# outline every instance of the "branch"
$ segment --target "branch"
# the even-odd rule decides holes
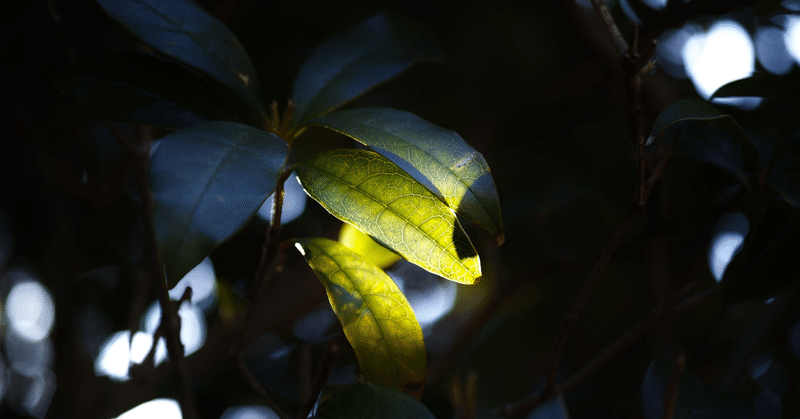
[[[159,250],[158,242],[154,226],[152,209],[153,203],[147,180],[150,151],[149,137],[144,136],[141,142],[135,142],[108,120],[102,120],[119,142],[125,146],[136,158],[135,170],[142,203],[142,214],[146,237],[144,254],[149,258],[150,269],[153,279],[156,283],[156,293],[162,310],[161,327],[165,328],[164,332],[168,353],[174,376],[178,384],[179,402],[183,416],[188,419],[193,419],[197,418],[193,396],[190,389],[184,359],[184,348],[180,340],[180,318],[177,312],[177,307],[171,304],[164,274],[163,264]]]

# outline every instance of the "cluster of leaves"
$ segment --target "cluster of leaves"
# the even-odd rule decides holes
[[[424,31],[407,22],[382,14],[372,16],[351,30],[330,39],[316,48],[297,74],[288,108],[281,119],[274,104],[267,112],[253,63],[230,30],[189,0],[97,0],[103,9],[132,35],[159,54],[136,51],[105,51],[79,63],[65,77],[66,88],[90,109],[109,119],[159,126],[175,130],[164,137],[152,154],[149,171],[154,226],[169,287],[243,227],[273,192],[280,206],[284,180],[295,170],[306,193],[335,216],[402,257],[439,276],[463,284],[474,284],[482,277],[479,255],[461,226],[457,214],[488,230],[502,244],[504,236],[496,187],[485,159],[458,135],[407,112],[386,107],[333,111],[376,85],[395,76],[419,60],[438,60],[436,44]],[[324,238],[307,238],[293,240],[325,287],[331,304],[358,359],[364,380],[420,397],[425,384],[426,356],[421,328],[410,305],[396,284],[372,259],[372,252],[359,253],[339,242]],[[327,150],[302,161],[290,161],[292,147],[310,125],[317,125],[345,134],[368,148]],[[319,414],[329,418],[349,417],[357,412],[348,395],[366,392],[395,403],[411,403],[392,392],[368,384],[343,390],[329,389],[323,395]],[[400,408],[409,417],[424,407]],[[379,411],[398,410],[388,404]]]

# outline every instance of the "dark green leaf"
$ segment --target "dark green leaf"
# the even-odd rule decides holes
[[[458,221],[454,212],[418,182],[385,157],[369,150],[343,149],[322,153],[297,166],[298,177],[307,193],[336,217],[353,225],[386,247],[393,250],[408,260],[433,273],[453,281],[468,284],[474,284],[481,276],[480,262],[477,252]]]
[[[156,149],[150,165],[150,184],[154,201],[154,222],[169,285],[173,285],[220,244],[241,228],[257,210],[275,188],[278,176],[282,172],[288,153],[288,146],[279,137],[239,123],[214,121],[202,123],[173,133],[165,137]]]
[[[684,370],[678,382],[678,390],[673,419],[713,419],[717,418],[736,419],[745,419],[752,418],[754,411],[754,406],[751,399],[734,393],[725,392],[703,382],[689,372]],[[642,391],[643,414],[645,419],[661,419],[663,413],[665,392],[671,378],[673,361],[666,354],[660,354],[652,361],[645,375]]]
[[[295,80],[291,96],[295,103],[295,109],[291,127],[296,128],[332,110],[357,97],[373,87],[396,76],[419,60],[438,60],[440,55],[438,48],[431,35],[424,30],[402,20],[383,14],[376,14],[367,19],[351,30],[333,37],[318,46],[301,68]]]
[[[796,209],[800,209],[800,157],[792,157],[781,162],[772,167],[767,177],[768,182],[779,194],[786,202]]]
[[[325,287],[329,300],[358,359],[362,375],[368,381],[404,391],[419,398],[423,390],[426,372],[426,356],[422,331],[413,310],[399,288],[385,272],[342,244],[325,238],[297,240],[297,246]]]
[[[198,74],[172,60],[163,58],[156,55],[139,51],[111,51],[100,53],[83,60],[70,69],[64,80],[64,87],[94,112],[110,119],[178,129],[207,120],[231,120],[235,117],[223,106],[224,98]]]
[[[726,135],[712,127],[704,124],[695,124],[685,129],[675,147],[675,155],[688,157],[714,165],[734,175],[745,187],[749,192],[751,189],[747,174],[744,167],[744,159],[741,144],[731,139]]]
[[[749,77],[733,81],[724,85],[713,93],[712,98],[737,97],[764,97],[789,100],[795,102],[800,101],[800,88],[788,78],[765,73],[756,73]]]
[[[459,214],[495,235],[499,245],[504,241],[498,194],[488,164],[480,153],[471,147],[455,132],[439,127],[408,112],[387,108],[361,108],[336,112],[312,121],[348,136],[370,147],[399,166],[451,207]]]
[[[247,53],[229,29],[191,0],[96,0],[103,9],[117,22],[142,42],[161,53],[200,70],[217,80],[235,93],[261,115],[264,114],[260,88],[255,69]]]
[[[434,419],[434,417],[423,404],[403,392],[371,383],[354,383],[346,385],[328,385],[323,388],[314,411],[314,416],[321,416],[331,419],[346,419],[369,418],[394,419]]]
[[[710,125],[724,132],[733,138],[741,142],[744,148],[745,156],[750,164],[758,165],[758,154],[755,147],[733,117],[722,113],[707,101],[689,99],[672,102],[661,112],[654,124],[647,142],[648,145],[657,137],[664,133],[667,128],[675,128],[682,127],[681,123],[696,121],[700,121]]]

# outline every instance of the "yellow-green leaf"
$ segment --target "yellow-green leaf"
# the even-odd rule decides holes
[[[359,108],[334,112],[312,121],[348,136],[366,145],[398,165],[420,182],[462,216],[484,228],[495,236],[499,246],[504,242],[504,236],[498,194],[488,164],[482,155],[464,141],[457,133],[435,125],[409,112],[388,108]]]
[[[421,328],[409,303],[392,279],[380,269],[340,243],[326,238],[299,239],[296,245],[325,287],[329,300],[358,359],[362,374],[367,381],[402,390],[418,398],[423,390],[426,371],[426,356]]]
[[[396,263],[401,257],[395,253],[387,249],[376,242],[366,234],[347,223],[343,223],[339,236],[339,242],[343,244],[363,257],[380,268],[385,269]]]
[[[298,165],[297,170],[299,178],[306,192],[336,217],[349,223],[408,260],[433,273],[453,281],[466,284],[474,284],[481,276],[480,262],[477,252],[461,226],[452,210],[412,177],[386,158],[372,151],[355,149],[341,149],[322,153]]]

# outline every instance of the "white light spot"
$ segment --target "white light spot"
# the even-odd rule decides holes
[[[100,353],[95,361],[95,374],[99,376],[104,375],[119,381],[126,381],[128,378],[128,370],[130,358],[130,350],[128,344],[130,333],[129,331],[120,331],[108,338],[101,348]]]
[[[423,328],[435,323],[452,310],[455,303],[458,286],[453,282],[444,280],[408,262],[401,262],[399,266],[388,273],[402,291],[414,311],[418,321]]]
[[[171,299],[175,300],[179,300],[187,287],[192,287],[192,303],[204,309],[209,309],[213,307],[213,302],[215,301],[217,288],[214,268],[211,259],[206,257],[203,261],[186,274],[169,293]]]
[[[281,218],[281,224],[289,223],[299,217],[304,211],[306,204],[306,194],[300,183],[296,173],[292,173],[284,184],[284,194]],[[274,194],[271,194],[261,207],[258,212],[259,217],[267,222],[271,221],[273,213],[272,210],[274,199]]]
[[[789,52],[796,62],[800,63],[800,16],[793,15],[786,18],[785,24],[784,41]]]
[[[151,419],[155,418],[162,419],[182,419],[181,411],[177,401],[170,399],[156,399],[142,404],[120,415],[117,419]]]
[[[245,406],[238,406],[229,408],[225,410],[220,419],[278,419],[279,417],[275,412],[268,407],[259,405],[249,405]]]
[[[727,267],[735,256],[740,250],[750,226],[749,220],[742,213],[728,213],[720,217],[715,226],[708,254],[708,264],[712,274],[717,282],[721,281]]]
[[[295,243],[295,246],[300,253],[304,256],[305,256],[305,252],[301,244],[299,243]]]
[[[750,76],[754,70],[755,62],[755,54],[754,47],[747,33],[741,25],[731,20],[720,20],[713,25],[706,34],[701,32],[692,35],[685,44],[682,51],[687,72],[691,78],[699,94],[707,100],[720,87],[732,81]],[[727,98],[723,101],[715,99],[715,102],[728,104],[736,106],[740,105],[750,109],[759,104],[762,98],[750,98],[746,100],[738,98]]]
[[[791,71],[793,65],[792,58],[787,49],[783,31],[776,27],[769,26],[759,28],[756,33],[755,40],[757,54],[759,63],[769,72],[778,75],[783,75]]]
[[[8,296],[6,304],[6,314],[13,329],[20,337],[34,342],[46,338],[49,334],[54,321],[54,304],[52,298],[46,288],[39,283],[34,281],[19,282],[14,286]]]
[[[659,67],[675,78],[684,78],[687,76],[684,66],[682,51],[692,32],[688,28],[692,28],[688,24],[684,28],[675,30],[668,30],[663,33],[657,46],[656,51]]]
[[[181,321],[180,338],[184,348],[184,354],[188,356],[198,350],[204,344],[206,336],[206,326],[202,311],[197,307],[192,304],[183,303],[178,311]],[[161,321],[161,310],[160,306],[157,302],[150,305],[143,317],[143,330],[150,335],[154,335]],[[166,355],[166,351],[157,351],[156,356],[156,362],[158,363],[162,361]],[[158,345],[165,345],[162,338]]]

